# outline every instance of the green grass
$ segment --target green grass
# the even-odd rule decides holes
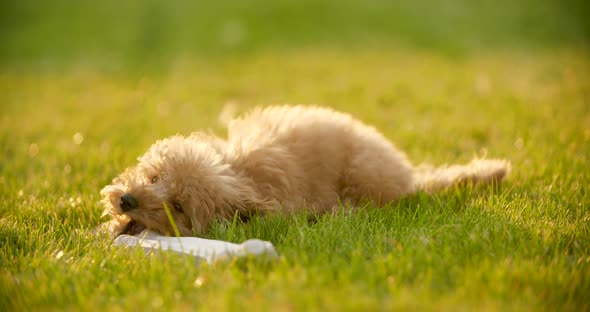
[[[106,309],[197,308],[205,310],[243,308],[270,309],[388,309],[392,308],[522,310],[586,310],[590,284],[589,182],[590,118],[588,100],[590,62],[583,51],[562,51],[558,53],[498,54],[458,59],[399,51],[338,52],[327,50],[273,54],[186,65],[157,76],[134,77],[101,73],[82,67],[56,73],[3,72],[0,79],[3,97],[0,138],[3,147],[0,184],[2,200],[0,206],[0,306],[8,310],[33,309]],[[246,224],[218,223],[207,237],[238,242],[254,237],[272,241],[281,256],[277,261],[238,260],[216,265],[195,265],[191,260],[173,255],[146,257],[141,253],[112,248],[108,239],[90,233],[101,222],[98,190],[139,155],[157,138],[206,128],[224,134],[216,119],[223,103],[231,100],[241,109],[286,100],[296,103],[325,103],[377,126],[416,162],[461,162],[486,152],[491,157],[507,157],[515,167],[508,181],[499,188],[481,188],[454,190],[431,197],[415,196],[378,211],[369,207],[357,213],[342,212],[309,222],[302,216],[257,218]],[[74,134],[81,134],[84,140],[76,145]]]
[[[35,1],[2,1],[0,10],[0,310],[294,310],[543,310],[588,311],[590,290],[590,57],[587,1],[422,1],[414,3],[379,1],[274,1],[216,2],[104,1],[99,4],[63,0],[45,4]],[[172,254],[146,256],[142,251],[113,248],[110,239],[91,233],[102,222],[99,190],[159,138],[206,128],[224,136],[219,116],[225,105],[233,104],[240,113],[254,106],[278,103],[323,104],[349,113],[379,129],[416,163],[454,163],[485,155],[512,160],[513,172],[503,186],[455,189],[432,196],[419,194],[378,210],[369,205],[355,213],[344,210],[309,221],[305,215],[257,217],[247,223],[218,222],[206,237],[238,242],[254,237],[274,242],[280,259],[241,259],[210,265]]]

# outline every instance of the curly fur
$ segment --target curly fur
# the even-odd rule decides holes
[[[173,228],[164,208],[168,208],[180,233],[185,236],[203,234],[215,218],[233,218],[236,214],[245,215],[277,210],[291,212],[305,208],[320,213],[331,211],[343,202],[354,204],[364,199],[370,199],[380,206],[421,190],[430,193],[462,183],[499,183],[511,169],[508,161],[476,159],[469,164],[435,168],[425,166],[413,167],[404,154],[374,128],[364,124],[348,115],[324,108],[297,106],[278,106],[254,110],[243,118],[229,122],[227,141],[214,136],[198,133],[186,137],[174,136],[157,142],[140,158],[138,164],[129,168],[101,191],[106,213],[115,217],[107,227],[114,234],[138,231],[146,227],[164,234],[174,234]],[[121,210],[121,198],[126,193],[137,199],[138,207],[128,211]]]

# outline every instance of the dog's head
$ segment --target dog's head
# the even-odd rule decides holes
[[[256,196],[253,190],[241,182],[229,164],[225,162],[218,143],[203,137],[187,137],[175,136],[157,142],[140,158],[137,165],[128,169],[113,180],[113,184],[105,187],[101,192],[106,213],[115,216],[125,215],[132,220],[150,229],[166,235],[172,235],[176,232],[170,220],[171,218],[181,235],[186,236],[201,234],[215,217],[231,218],[236,211],[242,211],[249,205],[254,204]]]

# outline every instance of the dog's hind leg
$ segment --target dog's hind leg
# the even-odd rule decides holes
[[[351,145],[348,164],[342,183],[345,187],[342,193],[344,198],[349,198],[357,202],[362,199],[370,199],[379,205],[383,205],[389,202],[394,201],[414,192],[416,186],[413,180],[413,168],[404,153],[400,151],[383,136],[369,127],[359,128]]]
[[[414,180],[417,189],[428,193],[432,193],[458,185],[467,184],[492,184],[501,182],[510,171],[511,167],[510,163],[506,160],[492,159],[476,159],[465,165],[456,165],[436,167],[423,165],[416,168],[414,174]]]

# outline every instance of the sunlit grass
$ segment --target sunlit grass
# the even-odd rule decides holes
[[[468,309],[515,310],[587,310],[590,287],[590,172],[588,168],[590,149],[590,61],[585,50],[564,50],[523,54],[504,52],[481,54],[459,59],[405,50],[366,50],[342,51],[327,49],[286,53],[266,52],[225,59],[179,62],[169,70],[140,75],[96,70],[92,65],[71,66],[59,72],[5,70],[0,73],[0,146],[0,307],[7,310],[67,308],[81,310],[177,308],[210,310],[243,308],[267,310],[414,308],[444,310]],[[196,264],[185,258],[169,255],[147,257],[141,252],[112,248],[108,239],[90,231],[101,222],[98,191],[158,138],[205,128],[224,136],[219,116],[225,105],[233,105],[239,113],[254,106],[288,102],[326,105],[349,113],[377,127],[415,162],[447,163],[467,161],[474,156],[504,157],[512,161],[514,169],[507,183],[499,188],[472,188],[454,190],[432,197],[417,195],[378,211],[369,207],[354,213],[344,211],[310,221],[304,216],[255,218],[247,224],[217,223],[207,237],[239,242],[252,237],[273,241],[281,257],[273,262],[245,259],[214,265]]]

